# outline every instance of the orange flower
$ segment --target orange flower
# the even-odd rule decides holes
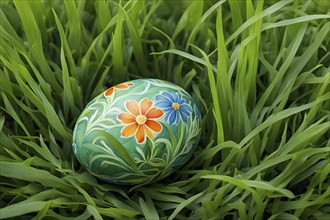
[[[118,118],[122,123],[127,124],[121,131],[121,135],[126,138],[131,136],[135,134],[135,138],[138,143],[142,143],[145,139],[146,135],[150,139],[154,138],[153,132],[159,132],[162,130],[162,126],[159,122],[155,121],[163,116],[164,112],[158,108],[152,107],[153,104],[154,103],[147,98],[145,98],[138,103],[136,100],[130,100],[125,103],[125,107],[128,112],[119,113]]]
[[[121,83],[106,90],[104,94],[106,95],[104,96],[111,96],[117,88],[118,91],[119,90],[127,90],[129,87],[135,85],[132,83]]]

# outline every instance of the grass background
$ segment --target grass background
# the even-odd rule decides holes
[[[135,0],[121,2],[110,0],[84,1],[50,1],[0,0],[0,7],[0,181],[1,187],[0,218],[25,219],[211,219],[330,219],[329,103],[330,24],[329,4],[326,0],[290,1],[233,1],[164,1]],[[143,77],[159,78],[176,83],[191,93],[200,107],[203,117],[202,137],[193,157],[184,167],[164,180],[146,186],[128,187],[117,186],[100,181],[81,168],[73,156],[71,145],[72,130],[76,120],[84,106],[94,97],[105,89],[120,82]]]

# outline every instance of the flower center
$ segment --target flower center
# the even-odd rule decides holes
[[[136,121],[139,125],[144,124],[145,124],[145,123],[147,120],[146,116],[142,115],[138,115],[135,120],[136,120]]]
[[[174,102],[172,103],[172,107],[174,110],[178,110],[180,108],[180,104],[176,103],[178,102]]]

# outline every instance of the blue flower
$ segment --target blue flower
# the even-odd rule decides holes
[[[165,120],[171,124],[176,123],[174,124],[178,124],[181,118],[184,123],[186,123],[188,117],[192,111],[192,108],[187,104],[187,100],[183,98],[180,94],[173,92],[163,92],[162,94],[155,97],[157,101],[156,106],[160,107],[165,113]]]

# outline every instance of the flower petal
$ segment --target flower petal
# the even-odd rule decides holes
[[[146,134],[149,138],[150,139],[154,139],[154,135],[153,134],[147,126],[144,126]]]
[[[164,120],[165,118],[165,121],[169,122],[171,125],[171,122],[169,120],[170,115],[175,111],[173,108],[169,108],[171,109],[166,109],[166,111],[164,112],[166,112],[165,116]]]
[[[123,137],[129,137],[135,133],[138,128],[138,124],[137,123],[133,123],[131,124],[126,126],[122,129],[121,133]]]
[[[179,103],[182,98],[181,97],[178,93],[172,93],[173,98],[174,96],[175,102]]]
[[[171,101],[172,102],[176,102],[175,98],[174,98],[170,92],[164,92],[162,93],[164,96],[165,97]]]
[[[180,112],[178,111],[176,111],[176,115],[175,122],[177,124],[179,124],[180,118]]]
[[[182,112],[181,110],[180,112],[179,112],[183,122],[186,123],[187,121],[187,115]]]
[[[168,101],[172,103],[173,102],[170,97],[169,97],[167,92],[164,92],[160,95],[158,95],[155,97],[157,101]]]
[[[180,106],[180,111],[187,115],[187,116],[190,115],[191,110],[192,111],[191,107],[185,104],[184,104]]]
[[[138,143],[142,143],[144,141],[145,137],[145,126],[143,125],[139,125],[137,129],[137,132],[135,134],[135,139],[136,139]]]
[[[166,98],[161,95],[156,95],[155,98],[157,101],[161,101],[168,100]]]
[[[128,89],[128,88],[127,84],[123,83],[121,84],[117,84],[119,85],[113,86],[117,89]]]
[[[167,114],[171,111],[175,111],[172,107],[168,107],[170,108],[162,109],[165,113],[166,114]]]
[[[177,111],[173,110],[170,114],[167,114],[167,121],[171,124],[173,124],[176,120]]]
[[[168,101],[160,101],[156,103],[157,106],[163,108],[168,108],[172,107],[172,102]]]
[[[120,113],[118,116],[118,121],[119,119],[122,123],[126,124],[130,124],[135,122],[135,117],[131,114],[127,112],[122,112],[124,113]]]
[[[111,96],[113,94],[114,90],[114,88],[112,87],[108,89],[105,91],[105,96]]]
[[[160,123],[153,120],[147,120],[145,124],[147,126],[151,129],[156,132],[160,132],[162,128],[161,124]]]
[[[144,98],[140,103],[141,114],[144,115],[147,113],[151,106],[152,106],[153,102],[148,99],[149,98]]]
[[[135,116],[139,115],[140,114],[139,105],[137,101],[135,100],[130,100],[126,102],[125,105],[127,110]]]
[[[159,118],[165,113],[161,110],[156,108],[151,108],[147,113],[145,116],[148,118]]]
[[[182,105],[187,102],[186,101],[185,99],[181,99],[177,102],[181,105]]]

